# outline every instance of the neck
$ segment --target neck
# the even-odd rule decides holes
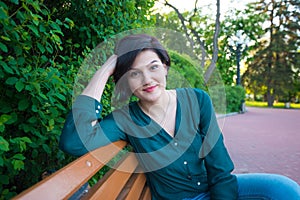
[[[139,104],[142,110],[147,114],[151,116],[163,116],[168,110],[170,106],[171,102],[171,97],[169,93],[171,92],[166,90],[165,91],[161,96],[157,102],[150,102],[140,101]]]

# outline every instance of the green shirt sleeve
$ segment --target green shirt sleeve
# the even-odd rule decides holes
[[[234,168],[233,163],[227,151],[223,141],[223,136],[219,128],[212,103],[210,98],[206,92],[200,91],[203,95],[198,96],[200,108],[200,132],[203,137],[203,144],[200,153],[200,157],[204,158],[205,167],[206,167],[210,194],[212,200],[223,199],[230,199],[232,200],[237,199],[238,190],[237,192],[237,181],[235,176],[231,174]]]
[[[122,140],[127,140],[126,135],[122,132],[114,121],[112,115],[108,115],[108,116],[101,120],[100,119],[102,109],[102,105],[94,99],[87,96],[79,95],[73,104],[73,106],[66,119],[66,121],[60,137],[59,148],[65,152],[75,156],[80,156],[88,152],[115,141]]]

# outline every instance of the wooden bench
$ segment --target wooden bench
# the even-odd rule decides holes
[[[123,141],[119,141],[97,149],[77,159],[53,174],[24,191],[12,199],[26,199],[30,200],[39,199],[48,200],[59,199],[68,199],[77,191],[92,177],[123,149],[127,144]],[[116,163],[117,169],[112,168],[92,187],[88,191],[81,199],[103,199],[107,200],[114,199],[125,199],[129,200],[142,199],[146,200],[151,199],[150,191],[146,184],[146,179],[144,174],[138,169],[138,162],[134,154],[127,152],[122,157],[120,161]]]

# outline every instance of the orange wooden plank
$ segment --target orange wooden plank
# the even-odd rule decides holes
[[[138,199],[143,200],[151,200],[151,193],[149,187],[146,186],[144,189],[142,194],[140,198]]]
[[[70,197],[76,191],[96,173],[120,151],[127,143],[123,141],[119,141],[114,143],[113,143],[95,150],[77,159],[45,179],[26,190],[21,193],[12,199],[33,200],[38,200],[42,199],[45,200],[62,199]]]
[[[116,199],[130,177],[131,175],[135,170],[138,164],[138,162],[136,159],[135,155],[131,153],[132,154],[129,154],[127,158],[125,158],[118,168],[110,175],[110,177],[105,180],[101,186],[101,187],[96,190],[94,194],[88,196],[89,199],[93,199],[97,200],[102,199]]]
[[[139,198],[143,190],[144,186],[146,182],[146,178],[144,174],[140,173],[132,185],[132,187],[131,187],[129,192],[125,199],[126,200],[140,199]]]

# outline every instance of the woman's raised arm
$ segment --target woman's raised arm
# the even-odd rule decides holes
[[[91,80],[87,86],[82,93],[82,95],[85,95],[93,98],[99,101],[100,101],[104,90],[104,88],[108,80],[108,79],[113,73],[114,72],[117,60],[117,55],[112,55],[97,72],[96,72]]]
[[[111,142],[119,140],[126,139],[126,137],[121,130],[120,131],[112,118],[107,119],[103,121],[102,128],[99,122],[102,109],[100,102],[103,91],[108,79],[113,73],[115,69],[117,59],[117,55],[112,55],[105,63],[95,74],[80,96],[78,96],[73,104],[70,112],[67,117],[60,139],[59,146],[61,150],[76,156],[80,156],[92,150],[105,145]],[[109,127],[110,131],[104,131]]]

